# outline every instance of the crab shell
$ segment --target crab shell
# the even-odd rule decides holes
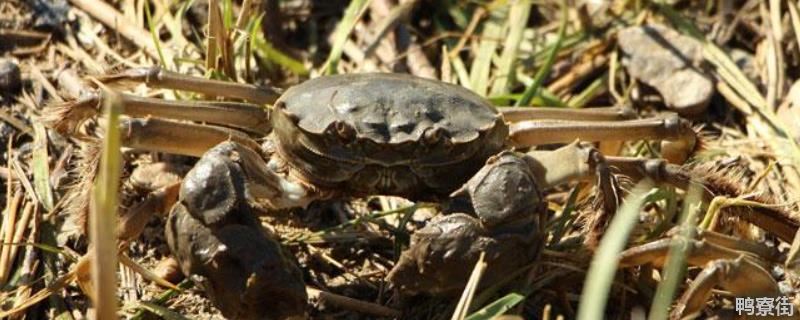
[[[498,110],[480,96],[459,86],[407,75],[382,73],[337,75],[309,80],[286,91],[276,103],[271,119],[278,155],[288,162],[306,180],[318,186],[339,190],[354,195],[378,194],[420,198],[445,195],[456,189],[483,166],[488,158],[502,150],[509,130]]]

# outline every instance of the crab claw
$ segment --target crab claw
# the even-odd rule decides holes
[[[485,252],[487,267],[482,283],[493,283],[512,273],[532,261],[539,251],[539,233],[536,214],[544,204],[540,190],[528,164],[521,155],[513,152],[502,152],[488,160],[485,166],[460,189],[450,196],[455,199],[467,199],[477,218],[463,213],[457,213],[438,217],[430,222],[427,226],[413,234],[409,249],[403,252],[397,264],[388,276],[388,280],[407,293],[450,294],[457,293],[463,289],[481,252]]]
[[[542,193],[531,170],[529,165],[521,155],[510,151],[505,151],[490,158],[484,166],[461,188],[453,193],[451,197],[457,198],[461,197],[468,198],[475,213],[485,227],[492,228],[529,217],[531,213],[539,212],[545,203],[542,199]]]
[[[179,259],[182,271],[198,284],[203,287],[209,298],[227,319],[283,319],[304,314],[307,300],[300,269],[294,264],[290,255],[284,252],[275,238],[259,225],[234,224],[214,229],[209,228],[190,215],[182,205],[177,205],[173,211],[168,223],[168,241],[175,256]]]
[[[515,230],[507,229],[498,234],[492,234],[474,217],[461,213],[436,217],[425,227],[413,234],[409,249],[403,252],[398,262],[388,276],[388,280],[402,291],[409,294],[424,293],[438,295],[449,295],[456,294],[464,288],[475,264],[478,260],[481,252],[485,252],[487,267],[481,283],[486,284],[493,283],[521,268],[534,259],[538,253],[537,240],[538,231],[532,230],[531,225],[525,225]]]
[[[284,319],[304,315],[306,306],[307,296],[301,272],[293,256],[284,250],[275,236],[261,225],[256,215],[258,211],[249,203],[247,195],[251,193],[245,181],[244,170],[236,159],[216,154],[213,148],[189,173],[181,188],[180,200],[173,208],[167,223],[167,243],[178,261],[184,274],[188,275],[203,287],[210,299],[227,318],[240,319]],[[225,149],[224,143],[216,149]]]

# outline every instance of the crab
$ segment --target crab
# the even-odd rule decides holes
[[[326,76],[309,80],[286,90],[187,76],[154,67],[127,70],[97,79],[109,87],[132,81],[154,87],[197,92],[208,97],[223,97],[245,102],[201,101],[170,101],[115,92],[127,117],[122,121],[123,144],[127,147],[200,158],[182,180],[157,189],[129,212],[130,216],[160,210],[170,210],[166,230],[168,244],[183,272],[198,281],[225,317],[246,319],[285,318],[304,315],[307,297],[301,271],[293,257],[283,249],[276,235],[264,228],[257,217],[275,210],[307,207],[313,201],[373,195],[388,195],[439,203],[444,213],[416,232],[386,279],[401,291],[411,294],[454,294],[461,290],[481,253],[488,264],[484,284],[536,260],[542,236],[540,216],[545,212],[544,192],[549,188],[574,180],[595,180],[605,212],[613,213],[620,199],[611,168],[636,179],[648,178],[686,188],[694,179],[680,166],[698,141],[690,122],[672,114],[646,119],[634,119],[635,113],[623,107],[592,108],[583,110],[548,108],[496,108],[479,95],[459,86],[403,74],[354,74]],[[83,121],[96,115],[108,93],[101,91],[50,110],[48,124],[62,134],[75,136]],[[588,142],[635,140],[668,140],[662,144],[663,160],[604,156]],[[751,221],[791,240],[795,229],[774,217]],[[120,238],[137,234],[135,223],[121,227]],[[534,145],[562,145],[552,150],[533,150]],[[643,257],[660,249],[640,250],[633,257]]]

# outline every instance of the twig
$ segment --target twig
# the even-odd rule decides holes
[[[9,263],[11,263],[15,260],[20,247],[19,244],[21,243],[24,233],[27,229],[32,216],[37,209],[38,211],[38,203],[34,202],[27,202],[22,211],[22,215],[16,224],[12,240],[14,244],[11,248],[9,259]]]
[[[345,278],[349,281],[352,281],[360,278],[360,276],[353,273],[349,271],[345,265],[335,259],[318,248],[314,246],[309,244],[307,247],[311,253],[324,261],[340,270]],[[368,281],[364,281],[364,283],[372,288],[377,290],[377,287]]]
[[[20,30],[0,29],[0,38],[4,41],[9,41],[9,43],[20,44],[36,44],[46,40],[50,38],[50,34],[42,32],[24,30]]]
[[[436,79],[436,70],[432,65],[419,44],[414,42],[409,45],[409,47],[407,51],[408,55],[408,59],[406,59],[406,63],[408,66],[411,73],[417,76],[428,78]]]
[[[310,287],[306,287],[306,290],[310,299],[316,300],[323,304],[326,303],[348,310],[380,317],[396,318],[400,316],[401,314],[398,310],[373,303],[359,300],[340,295]]]
[[[25,30],[20,30],[0,29],[0,47],[11,47],[12,51],[11,52],[12,55],[23,55],[32,54],[43,51],[49,43],[51,38],[51,34]],[[20,46],[27,46],[22,48],[17,48]]]
[[[764,19],[770,21],[769,26],[773,32],[767,32],[764,40],[766,44],[766,62],[767,80],[766,107],[770,110],[775,111],[777,106],[778,96],[782,96],[784,87],[783,72],[784,71],[782,50],[780,43],[782,36],[781,25],[774,25],[775,21],[775,13],[780,14],[775,11],[775,4],[778,8],[780,3],[770,0],[770,7],[768,13],[763,1],[759,7],[763,17],[769,16],[773,19]]]
[[[237,19],[235,28],[239,30],[243,30],[246,28],[246,24],[249,22],[252,9],[253,5],[255,4],[253,0],[243,0],[241,7],[242,8],[238,18]],[[233,40],[235,40],[240,33],[234,31]]]
[[[67,44],[72,51],[80,57],[79,61],[87,67],[90,71],[94,73],[101,74],[105,73],[105,68],[99,63],[100,58],[96,58],[91,55],[78,44],[74,37],[66,37]],[[63,46],[63,44],[59,44],[59,46]]]
[[[564,90],[569,88],[587,76],[593,73],[599,68],[604,66],[609,60],[607,55],[603,54],[600,54],[593,57],[589,57],[572,68],[568,73],[554,81],[547,87],[547,90],[555,94],[560,94]]]
[[[2,221],[2,231],[0,235],[3,242],[2,248],[0,251],[0,284],[5,285],[9,273],[11,268],[11,261],[9,261],[12,246],[13,236],[17,214],[24,195],[21,190],[17,190],[11,203],[9,204]]]
[[[11,125],[22,132],[29,135],[33,135],[33,129],[25,123],[15,117],[5,110],[0,110],[0,121],[6,122],[6,123]]]
[[[118,11],[113,7],[105,2],[100,0],[70,0],[74,5],[87,13],[91,16],[107,26],[114,29],[121,35],[135,44],[135,45],[144,50],[147,55],[154,59],[159,59],[158,52],[154,44],[151,40],[151,35],[143,29],[131,23]],[[168,60],[172,59],[170,54]]]
[[[33,306],[43,300],[58,292],[74,281],[76,278],[76,270],[74,269],[60,277],[43,289],[31,296],[20,304],[9,310],[0,311],[0,319],[10,315],[15,314]]]
[[[364,57],[367,58],[371,57],[380,42],[390,31],[394,30],[394,28],[400,21],[406,17],[413,7],[416,1],[410,1],[394,7],[384,16],[378,21],[380,21],[375,28],[376,30],[373,36],[367,43],[366,48],[364,51]]]
[[[474,267],[467,283],[464,289],[454,312],[450,320],[464,320],[468,313],[475,294],[479,286],[480,280],[488,265],[485,261],[485,252],[481,252],[480,256]]]
[[[486,14],[487,11],[482,7],[478,7],[475,11],[469,24],[456,45],[449,53],[449,58],[451,59],[455,57],[461,50],[466,44],[466,43],[473,34],[479,23]]]
[[[128,67],[134,68],[142,66],[132,61],[131,57],[126,58],[122,56],[113,49],[109,47],[105,40],[101,39],[97,34],[93,33],[89,33],[89,35],[92,39],[94,45],[95,44],[100,54],[109,56],[120,63]]]
[[[58,91],[52,84],[44,75],[39,68],[32,64],[29,65],[31,76],[37,80],[37,82],[41,84],[44,89],[55,101],[59,103],[63,103],[64,101],[58,93]]]
[[[36,243],[37,220],[35,216],[31,229],[31,232],[29,236],[28,245],[26,249],[21,268],[21,274],[23,275],[18,283],[19,287],[17,290],[16,298],[12,309],[16,309],[30,299],[32,294],[32,290],[33,278],[36,273],[36,271],[40,264],[40,261],[37,257],[36,250],[32,244]]]

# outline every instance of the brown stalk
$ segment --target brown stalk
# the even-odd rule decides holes
[[[11,263],[15,260],[21,244],[24,233],[28,228],[28,225],[33,215],[38,209],[38,203],[31,202],[27,202],[22,212],[23,212],[16,225],[13,235],[12,240],[13,246],[11,246],[11,250],[9,258],[9,262]]]
[[[549,91],[555,94],[559,94],[573,86],[578,82],[602,67],[608,62],[609,58],[606,54],[601,54],[588,57],[571,69],[568,73],[554,81],[547,87]]]
[[[355,299],[310,287],[305,287],[310,300],[316,300],[323,304],[327,303],[344,309],[366,314],[380,317],[395,318],[399,317],[402,314],[397,310],[380,305]]]
[[[39,68],[34,65],[30,65],[31,76],[40,83],[47,93],[55,100],[60,103],[63,103],[64,101],[59,94],[58,91],[52,84],[44,75]]]
[[[17,213],[23,200],[23,192],[18,189],[14,194],[13,198],[9,203],[3,216],[2,227],[0,234],[3,243],[2,248],[0,251],[0,284],[6,284],[11,267],[10,255],[12,246],[13,234]]]

